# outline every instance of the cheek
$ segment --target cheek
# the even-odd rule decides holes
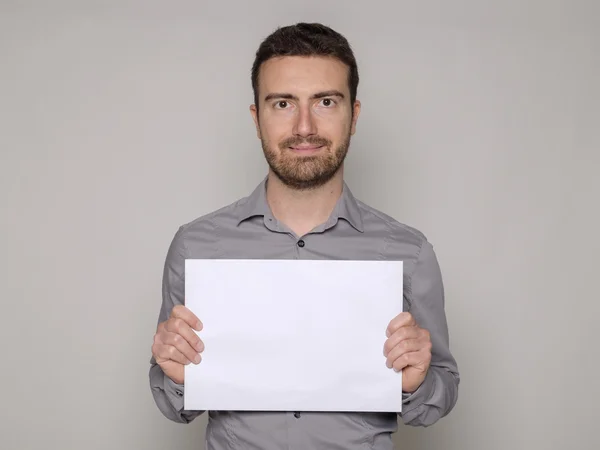
[[[345,134],[348,129],[349,131],[351,124],[351,120],[342,116],[340,110],[328,109],[324,108],[316,111],[313,116],[315,120],[320,133],[327,134],[331,136],[340,136]]]
[[[261,135],[270,142],[276,143],[290,136],[292,132],[292,122],[283,117],[279,116],[275,117],[272,116],[261,119]]]
[[[322,137],[330,140],[337,143],[345,139],[349,129],[345,123],[341,123],[338,121],[333,121],[327,122],[323,121],[318,128],[318,134]]]

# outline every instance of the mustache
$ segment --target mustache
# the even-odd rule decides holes
[[[312,145],[317,146],[331,146],[331,141],[322,137],[318,136],[312,136],[305,138],[294,136],[283,140],[279,145],[282,149],[293,147],[304,144]]]

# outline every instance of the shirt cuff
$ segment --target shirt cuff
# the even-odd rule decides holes
[[[424,380],[418,388],[414,392],[410,393],[403,393],[402,397],[403,409],[405,412],[413,409],[425,403],[425,401],[431,397],[431,392],[434,387],[434,377],[430,368]]]
[[[180,384],[176,383],[170,378],[166,375],[164,375],[164,389],[168,399],[171,404],[175,410],[179,412],[183,410],[184,406],[184,386]]]

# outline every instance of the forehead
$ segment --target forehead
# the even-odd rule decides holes
[[[317,91],[334,89],[344,92],[348,92],[348,67],[342,62],[335,58],[319,56],[285,56],[270,59],[263,64],[260,71],[259,82],[260,91],[264,94],[271,92],[294,92],[300,94],[305,91],[309,95]]]

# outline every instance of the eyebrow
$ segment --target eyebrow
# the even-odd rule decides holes
[[[318,99],[328,97],[338,97],[342,99],[345,98],[344,94],[339,91],[335,90],[330,90],[326,91],[319,92],[311,96],[311,99]],[[298,97],[292,94],[286,93],[270,93],[264,98],[265,102],[275,99],[283,99],[294,100],[298,101],[299,99]]]

